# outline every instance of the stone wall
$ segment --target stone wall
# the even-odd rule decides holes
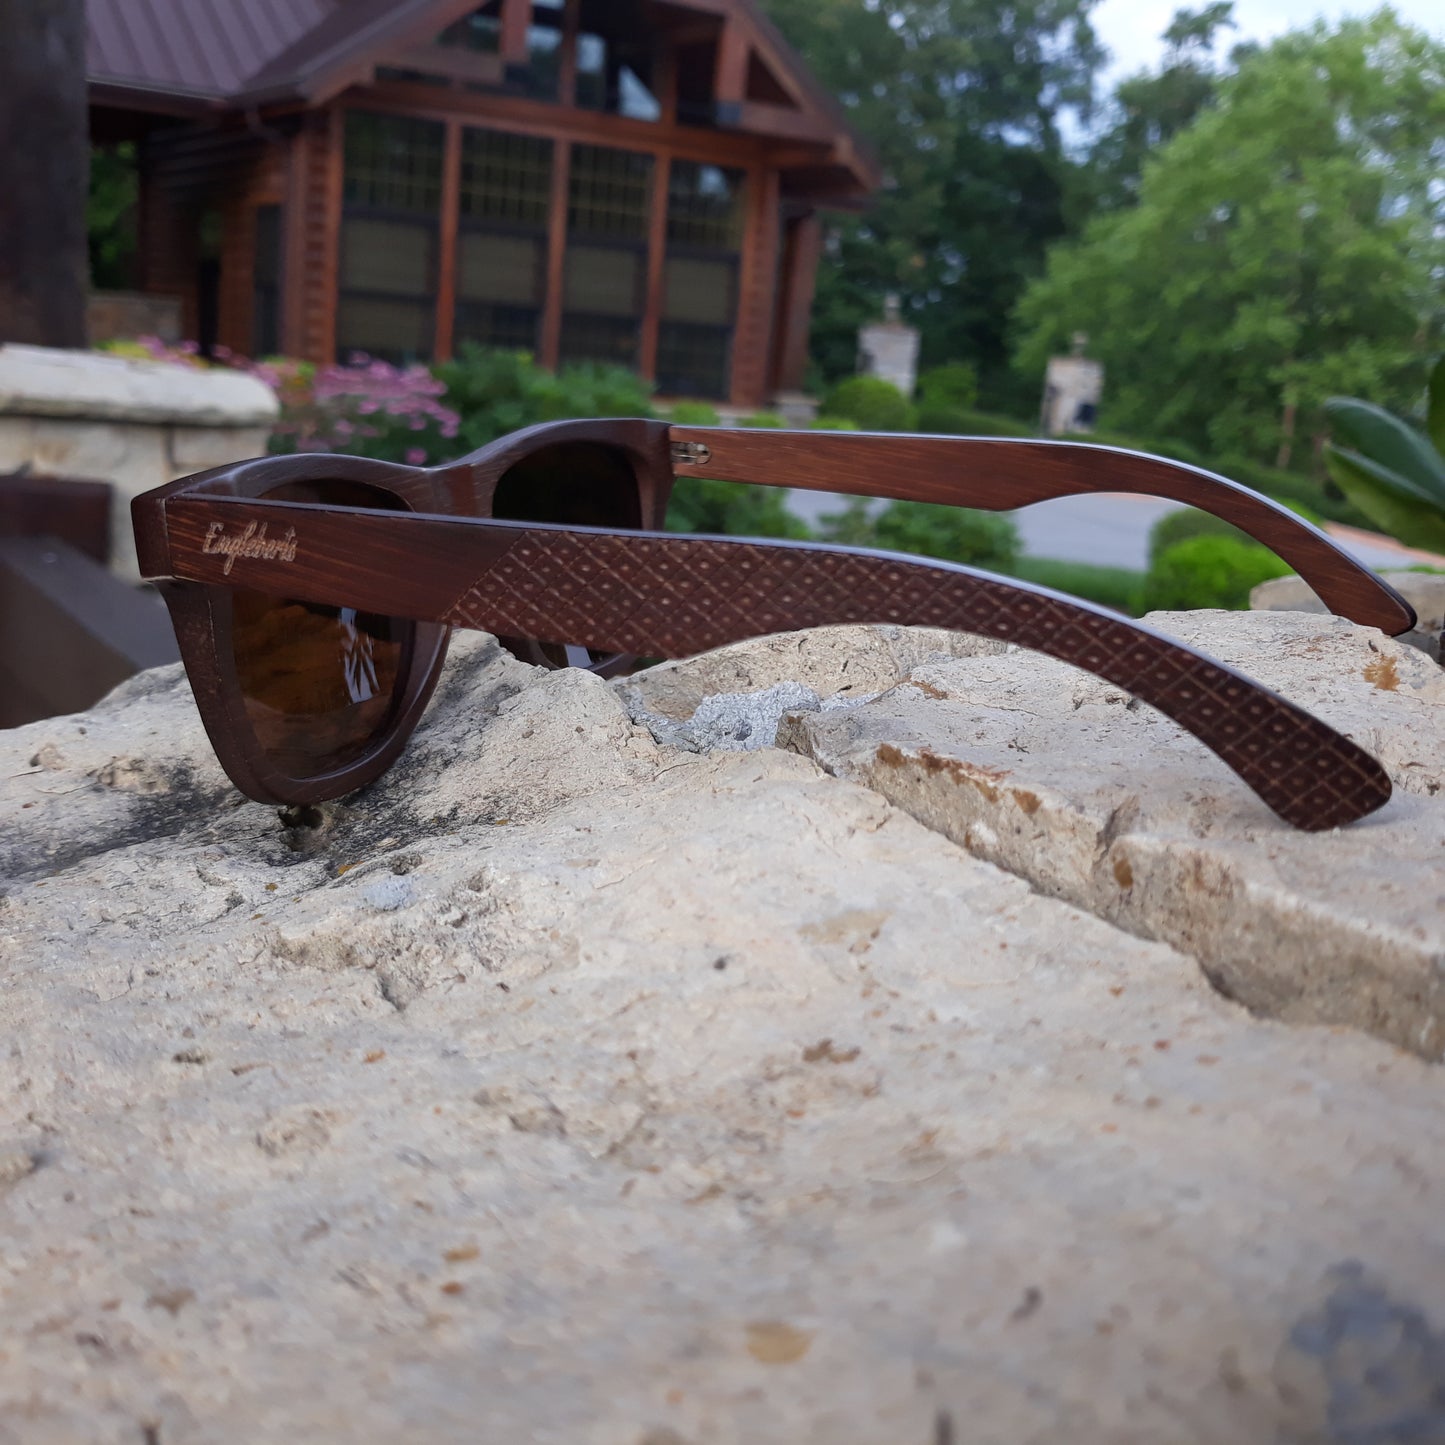
[[[1310,706],[1381,756],[1399,791],[1380,815],[1331,835],[1294,834],[1174,724],[1059,663],[976,639],[888,628],[840,629],[753,642],[616,683],[525,668],[482,637],[461,637],[425,724],[392,774],[344,804],[285,817],[236,797],[213,760],[179,670],[144,674],[91,712],[0,735],[0,1441],[5,1445],[545,1441],[630,1445],[965,1445],[1207,1445],[1445,1440],[1445,1121],[1441,1099],[1445,686],[1424,654],[1328,616],[1201,613],[1153,619]]]
[[[0,472],[22,471],[110,482],[113,489],[112,566],[121,577],[138,577],[129,510],[130,499],[142,492],[197,471],[263,454],[278,407],[272,391],[250,375],[221,369],[209,370],[93,353],[10,345],[0,346]]]

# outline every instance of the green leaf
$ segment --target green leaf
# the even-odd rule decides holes
[[[1435,502],[1438,507],[1445,508],[1445,463],[1420,433],[1382,408],[1357,399],[1335,397],[1326,402],[1324,408],[1336,437],[1365,458],[1397,476],[1412,490]]]
[[[1409,546],[1445,552],[1445,511],[1426,500],[1398,489],[1391,480],[1385,480],[1366,458],[1326,445],[1325,456],[1331,475],[1350,501],[1385,532]]]
[[[1428,385],[1427,431],[1437,452],[1445,456],[1445,353],[1435,363]]]

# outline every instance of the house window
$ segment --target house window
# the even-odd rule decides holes
[[[554,146],[548,139],[470,128],[463,132],[454,334],[457,345],[470,340],[497,349],[536,351],[545,296],[547,238]]]
[[[400,365],[430,358],[433,339],[444,127],[439,123],[352,111],[347,114],[336,347],[343,357],[359,351]]]
[[[644,299],[653,163],[650,155],[580,144],[572,150],[561,346],[563,362],[594,361],[636,367]]]
[[[727,395],[736,309],[743,227],[745,178],[742,172],[694,162],[673,161],[669,177],[664,301],[658,339],[657,385],[664,394],[718,399]]]
[[[276,355],[280,350],[281,210],[279,204],[257,206],[254,216],[253,305],[252,317],[251,354],[257,358]]]

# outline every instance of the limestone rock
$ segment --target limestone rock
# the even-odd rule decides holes
[[[789,735],[839,771],[786,751],[692,753],[661,746],[630,718],[620,690],[583,673],[539,674],[480,638],[459,639],[436,703],[400,765],[365,794],[287,821],[228,792],[175,671],[141,677],[92,712],[0,734],[0,1301],[0,1443],[14,1445],[527,1440],[629,1445],[765,1442],[1402,1442],[1442,1438],[1445,1156],[1438,1067],[1365,1031],[1256,1017],[1209,986],[1205,936],[1232,912],[1263,958],[1284,944],[1244,885],[1193,890],[1197,935],[1153,942],[1045,892],[1002,844],[1003,868],[979,855],[1012,808],[1064,876],[1113,809],[1104,856],[1126,841],[1139,889],[1170,859],[1181,877],[1252,879],[1319,941],[1393,930],[1418,980],[1440,890],[1436,817],[1437,697],[1419,654],[1310,618],[1170,619],[1390,752],[1410,787],[1381,822],[1298,843],[1208,756],[1107,689],[1033,656],[864,628],[732,649],[630,683],[670,699],[799,681],[819,695],[892,689],[862,706],[804,715]],[[962,830],[949,821],[974,785],[926,770],[892,803],[859,759],[885,735],[902,752],[930,748],[980,776],[1007,756],[996,812]],[[1391,852],[1402,870],[1399,920],[1381,919],[1380,880]],[[1333,881],[1335,913],[1306,888],[1312,866]],[[1392,660],[1393,691],[1358,675]]]
[[[1445,574],[1403,570],[1386,570],[1382,574],[1417,612],[1417,627],[1399,639],[1426,652],[1438,662],[1441,658],[1441,638],[1445,623]],[[1329,610],[1314,591],[1299,576],[1291,575],[1259,583],[1250,593],[1250,607],[1258,611],[1296,611],[1324,614]]]

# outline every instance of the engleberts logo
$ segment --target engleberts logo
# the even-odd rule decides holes
[[[209,525],[202,547],[203,553],[226,556],[222,575],[229,575],[237,557],[270,561],[291,562],[295,560],[297,551],[297,537],[294,528],[289,528],[278,539],[267,536],[267,523],[250,522],[240,534],[228,535],[222,522],[214,522]]]

